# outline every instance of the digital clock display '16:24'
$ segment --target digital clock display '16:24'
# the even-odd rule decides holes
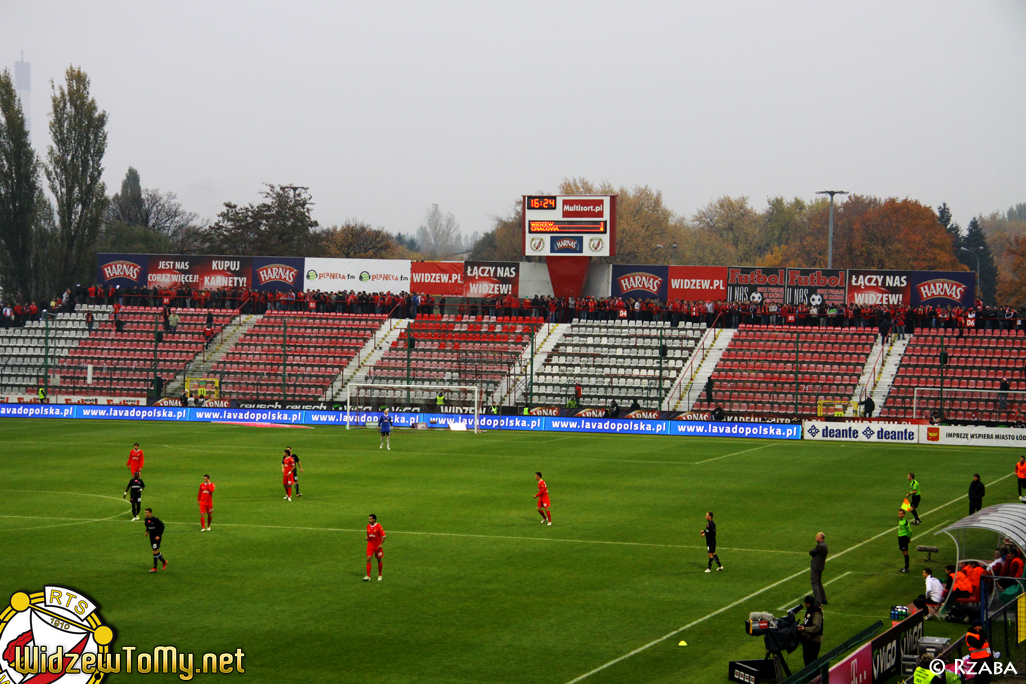
[[[532,210],[555,210],[557,207],[557,198],[552,196],[532,196],[527,198],[527,209]]]

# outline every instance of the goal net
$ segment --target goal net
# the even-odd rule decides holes
[[[194,393],[199,397],[207,399],[219,399],[220,381],[218,378],[204,377],[186,377],[184,387],[186,392]]]
[[[475,433],[479,432],[480,405],[480,388],[476,386],[461,385],[405,384],[351,383],[346,388],[346,423],[349,428],[351,412],[369,411],[378,412],[387,408],[394,414],[444,414],[452,416],[452,421],[472,424]]]

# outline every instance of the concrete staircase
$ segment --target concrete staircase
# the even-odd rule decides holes
[[[241,314],[225,325],[212,343],[202,351],[179,372],[165,388],[165,395],[175,397],[184,387],[185,379],[189,377],[212,377],[211,367],[222,360],[228,350],[232,348],[241,336],[264,316],[260,314]]]
[[[571,327],[571,324],[552,324],[546,323],[541,326],[535,335],[534,344],[526,346],[521,356],[510,369],[510,371],[497,387],[491,398],[491,403],[498,406],[514,404],[519,395],[526,389],[528,377],[532,371],[531,354],[534,350],[533,373],[536,374],[544,364],[549,355]]]
[[[385,320],[381,327],[367,342],[329,386],[321,396],[322,401],[339,401],[345,399],[345,390],[347,385],[352,382],[361,383],[367,382],[367,377],[370,370],[374,365],[391,347],[393,341],[397,340],[401,332],[411,324],[411,319],[394,319],[390,318]]]
[[[900,338],[892,334],[888,343],[885,347],[878,338],[872,349],[864,371],[855,390],[852,400],[857,401],[862,400],[864,394],[872,397],[876,407],[874,415],[878,415],[884,404],[892,386],[905,351],[912,336]],[[850,406],[846,412],[846,416],[856,416],[857,410]]]
[[[663,410],[682,411],[690,410],[703,392],[706,382],[714,371],[718,363],[737,331],[732,328],[715,328],[707,331],[695,353],[678,378],[679,392],[671,391],[663,405]]]

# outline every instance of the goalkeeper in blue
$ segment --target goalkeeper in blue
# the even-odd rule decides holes
[[[379,449],[381,449],[383,445],[387,445],[387,449],[390,450],[390,437],[392,426],[392,419],[387,408],[386,408],[378,420],[378,427],[380,435],[379,444]]]

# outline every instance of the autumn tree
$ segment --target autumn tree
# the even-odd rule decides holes
[[[464,245],[458,221],[451,212],[442,212],[437,204],[433,204],[426,212],[424,222],[419,226],[416,236],[416,243],[420,252],[431,259],[440,259],[453,256],[464,251]]]
[[[399,246],[392,235],[382,229],[376,229],[366,223],[354,219],[337,226],[332,226],[322,233],[326,256],[340,258],[359,258],[382,259],[395,258]]]
[[[736,265],[754,265],[765,252],[767,244],[764,233],[765,220],[750,205],[747,196],[735,198],[724,196],[708,204],[693,215],[688,224],[691,230],[720,247],[720,263]]]
[[[320,246],[321,238],[316,232],[319,223],[312,218],[312,199],[306,187],[267,184],[262,192],[263,202],[241,206],[226,201],[215,223],[205,231],[205,249],[208,253],[242,255],[306,256],[316,253]]]
[[[106,188],[102,180],[102,163],[107,144],[107,112],[100,110],[89,90],[90,80],[81,69],[68,67],[65,82],[59,86],[52,83],[52,111],[49,129],[52,142],[48,149],[46,171],[49,188],[55,200],[58,241],[53,254],[60,281],[69,285],[81,280],[91,280],[94,269],[91,259],[107,203]]]
[[[1008,237],[1006,250],[1009,263],[1008,270],[1003,275],[997,289],[997,298],[1001,303],[1017,307],[1026,306],[1026,233],[1019,233]]]
[[[520,261],[523,257],[523,218],[521,201],[516,201],[505,216],[493,216],[493,229],[484,233],[474,244],[467,259],[478,261]]]
[[[154,189],[143,189],[138,171],[130,166],[118,192],[111,197],[105,216],[100,242],[105,243],[117,242],[125,239],[150,245],[149,249],[159,248],[162,252],[185,253],[196,247],[204,225],[195,213],[184,211],[174,192],[164,192]],[[147,236],[138,229],[153,232],[153,236]],[[108,247],[101,245],[102,251],[115,251]]]

